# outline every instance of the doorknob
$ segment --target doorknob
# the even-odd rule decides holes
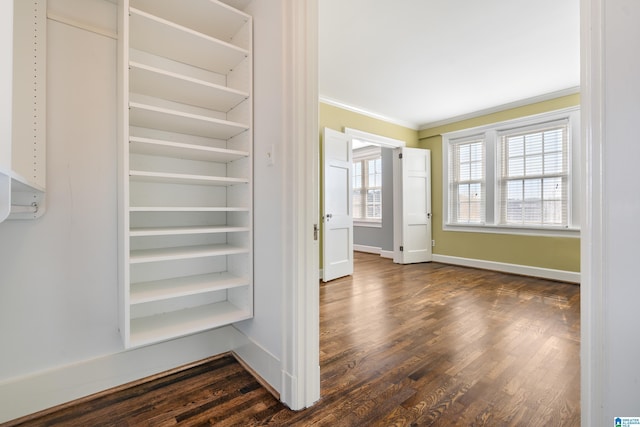
[[[326,218],[328,222],[332,217],[332,214],[326,214]]]

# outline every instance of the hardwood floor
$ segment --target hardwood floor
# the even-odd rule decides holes
[[[313,407],[297,412],[289,411],[254,380],[230,355],[134,387],[103,395],[10,425],[155,426],[184,425],[381,426],[580,426],[579,309],[579,286],[434,263],[400,266],[374,255],[357,253],[355,275],[321,285],[321,401]]]

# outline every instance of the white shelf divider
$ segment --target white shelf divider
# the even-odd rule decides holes
[[[214,273],[145,282],[131,284],[131,292],[130,303],[133,305],[192,295],[245,286],[250,285],[250,280],[246,277],[241,277],[233,275],[227,272],[221,272],[219,273]]]
[[[190,8],[176,8],[174,0],[131,0],[131,6],[164,19],[170,20],[176,23],[215,38],[229,42],[233,40],[236,35],[251,17],[225,4],[215,0],[191,0]]]
[[[248,51],[233,45],[139,10],[130,7],[131,47],[170,59],[192,65],[225,75],[234,68],[249,55]]]
[[[251,230],[247,227],[215,226],[183,226],[179,227],[167,227],[131,228],[130,233],[130,237],[143,237],[158,236],[179,235],[202,234],[228,233],[245,232]]]
[[[190,308],[148,317],[137,318],[131,319],[131,346],[140,346],[162,341],[185,335],[194,333],[250,318],[252,312],[237,307],[228,301]]]
[[[249,97],[248,93],[237,90],[164,70],[136,62],[130,62],[130,84],[132,92],[158,97],[180,103],[187,104],[222,112],[227,112]]]
[[[215,244],[213,245],[205,245],[161,248],[155,249],[132,250],[130,256],[130,263],[133,264],[189,259],[239,254],[248,252],[248,248],[244,247],[238,247],[225,244]]]
[[[135,181],[148,182],[182,184],[198,185],[227,186],[239,184],[247,184],[249,180],[244,178],[222,177],[199,175],[194,175],[158,172],[132,170],[130,173],[130,178]]]
[[[129,149],[131,153],[171,157],[194,160],[217,162],[226,163],[248,157],[249,153],[245,151],[231,150],[212,147],[147,138],[139,137],[130,137]]]
[[[136,126],[161,130],[177,133],[222,139],[226,140],[243,132],[247,131],[249,127],[240,123],[199,115],[140,103],[133,102],[129,103],[130,121],[131,125]]]

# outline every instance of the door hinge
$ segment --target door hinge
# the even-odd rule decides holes
[[[402,253],[404,249],[403,246],[400,246],[400,250]]]
[[[314,224],[313,227],[313,231],[314,241],[317,241],[318,239],[318,233],[319,229],[318,224]]]
[[[399,153],[399,159],[402,159],[403,157],[403,153]]]

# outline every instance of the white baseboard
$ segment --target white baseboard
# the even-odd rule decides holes
[[[0,412],[0,423],[21,417],[99,392],[188,364],[219,354],[231,351],[233,344],[241,340],[242,334],[232,327],[225,327],[154,345],[132,349],[109,355],[0,382],[0,400],[2,408]]]
[[[377,254],[384,258],[388,258],[393,259],[394,257],[394,251],[382,250],[380,247],[376,247],[364,245],[359,245],[353,244],[353,250],[356,251],[374,254]]]
[[[381,250],[380,255],[381,257],[386,258],[393,259],[394,257],[394,253],[393,251]]]
[[[368,253],[377,254],[379,255],[381,252],[381,248],[379,247],[375,247],[371,246],[354,244],[353,246],[353,250],[356,251]]]
[[[283,388],[281,374],[282,367],[279,359],[261,346],[245,335],[238,331],[236,336],[236,340],[233,345],[233,350],[236,356],[240,358],[246,364],[271,387],[278,393],[282,394]]]
[[[580,283],[580,273],[568,271],[551,269],[513,264],[473,259],[442,255],[437,254],[433,254],[432,260],[436,262],[497,271],[528,276],[536,277],[573,283]]]

